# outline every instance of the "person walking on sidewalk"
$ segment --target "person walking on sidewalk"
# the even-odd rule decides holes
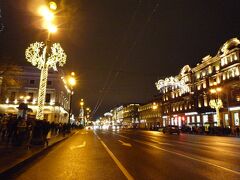
[[[48,137],[47,136],[49,132],[51,127],[49,122],[45,119],[43,120],[42,133],[43,131],[42,135],[43,133],[44,146],[46,144],[48,147]]]
[[[236,136],[239,136],[240,135],[240,131],[239,127],[236,127]]]
[[[5,139],[5,137],[7,133],[7,126],[8,122],[7,117],[8,119],[7,115],[4,115],[1,120],[0,129],[1,136],[1,140],[4,141]]]

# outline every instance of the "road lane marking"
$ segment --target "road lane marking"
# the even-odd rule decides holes
[[[88,134],[88,132],[83,132],[80,134],[85,135],[83,134]]]
[[[133,146],[129,143],[124,142],[120,140],[118,140],[121,144],[125,146],[131,147]]]
[[[119,168],[128,180],[134,180],[133,176],[131,175],[130,174],[122,164],[115,156],[107,146],[96,133],[95,131],[94,133],[97,137],[103,146],[110,156],[114,161]]]
[[[224,170],[235,174],[240,175],[240,172],[238,171],[233,170],[216,164],[203,160],[189,156],[184,154],[169,150],[162,148],[159,147],[151,144],[148,143],[150,142],[143,141],[132,139],[128,137],[118,134],[114,133],[115,134],[121,137],[123,137],[130,140],[137,142],[141,144],[147,145],[152,147],[163,151],[166,152],[173,154],[193,160],[199,162],[207,164]]]
[[[84,141],[83,144],[75,146],[71,146],[70,148],[71,150],[79,148],[82,148],[86,146],[86,141]]]

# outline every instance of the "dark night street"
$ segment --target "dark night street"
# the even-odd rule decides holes
[[[179,135],[165,135],[161,132],[150,131],[130,130],[82,130],[64,142],[54,148],[45,155],[12,176],[17,179],[103,179],[240,179],[240,165],[239,167],[240,155],[239,148],[240,142],[240,138],[228,137],[205,136],[181,134]]]

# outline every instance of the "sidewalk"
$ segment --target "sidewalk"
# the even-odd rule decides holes
[[[32,146],[32,147],[28,149],[26,145],[20,146],[21,147],[16,147],[11,145],[3,144],[5,143],[0,143],[0,175],[5,172],[9,170],[35,156],[36,156],[45,150],[64,140],[71,136],[77,132],[77,130],[73,130],[72,132],[64,137],[62,134],[57,136],[55,136],[50,139],[49,138],[49,142],[48,146]]]

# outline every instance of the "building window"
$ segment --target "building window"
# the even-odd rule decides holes
[[[208,121],[208,115],[203,115],[203,124],[207,123]]]
[[[197,73],[196,76],[197,79],[201,78],[200,77],[200,73]]]
[[[208,68],[208,74],[211,74],[212,72],[212,67],[210,65]]]
[[[45,102],[48,103],[50,103],[51,98],[51,94],[47,93],[46,96]]]
[[[203,83],[203,87],[205,90],[206,86],[206,82]]]
[[[207,107],[208,105],[208,103],[207,96],[204,96],[204,106]]]
[[[200,98],[198,101],[198,107],[201,108],[202,106]]]
[[[192,116],[192,123],[195,123],[195,116]]]
[[[35,80],[30,80],[29,83],[31,84],[35,84]]]
[[[198,90],[201,90],[201,85],[200,83],[197,87]]]
[[[52,85],[52,81],[47,81],[47,85]]]
[[[201,122],[200,117],[201,116],[197,116],[197,123],[200,123]]]
[[[236,54],[234,54],[234,60],[238,60],[238,58]]]

